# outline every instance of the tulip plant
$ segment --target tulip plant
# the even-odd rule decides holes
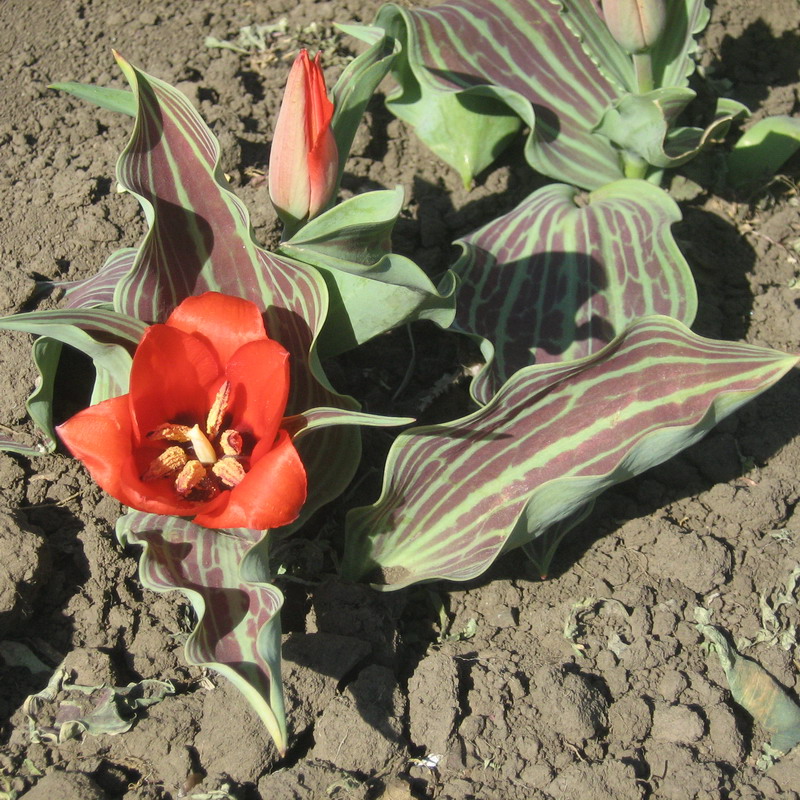
[[[320,365],[320,353],[332,355],[409,320],[426,317],[447,325],[452,318],[453,292],[439,293],[416,264],[389,251],[389,234],[403,200],[397,190],[372,192],[330,207],[362,111],[394,56],[394,41],[377,31],[372,45],[344,70],[329,99],[319,61],[301,52],[292,69],[272,148],[270,186],[272,199],[287,226],[279,252],[268,252],[254,241],[246,208],[230,189],[219,165],[219,145],[186,96],[117,56],[132,92],[68,83],[56,87],[134,118],[132,135],[116,166],[119,186],[140,200],[149,229],[139,246],[113,252],[95,276],[64,285],[61,309],[20,314],[0,320],[0,328],[35,333],[33,356],[41,378],[27,405],[42,438],[35,446],[4,438],[3,449],[30,455],[54,450],[59,439],[104,489],[129,508],[116,527],[120,542],[143,545],[139,575],[154,591],[183,590],[196,610],[197,624],[185,647],[188,662],[216,668],[242,691],[264,722],[281,753],[288,744],[280,680],[280,591],[271,583],[278,567],[269,563],[270,541],[299,527],[317,508],[339,495],[353,476],[360,457],[359,425],[395,425],[412,421],[361,414],[355,401],[334,391]],[[53,419],[54,382],[62,345],[76,348],[92,358],[96,373],[90,406],[54,428]]]
[[[425,9],[384,5],[375,21],[404,48],[392,68],[398,87],[388,96],[388,108],[411,125],[426,144],[459,172],[467,186],[526,125],[524,157],[536,171],[557,181],[535,191],[512,210],[459,240],[463,252],[452,268],[460,280],[453,328],[474,338],[486,359],[470,390],[479,409],[465,419],[401,432],[388,455],[382,495],[373,506],[353,510],[348,517],[344,574],[389,590],[436,577],[463,581],[481,574],[499,554],[521,546],[544,575],[561,537],[590,511],[597,495],[607,487],[660,462],[696,440],[723,416],[779,378],[797,359],[744,345],[704,340],[689,333],[697,305],[693,276],[669,229],[681,218],[677,205],[659,186],[665,168],[679,166],[722,135],[745,107],[723,98],[706,129],[676,126],[678,114],[696,95],[686,84],[694,66],[695,37],[710,16],[702,0],[454,0]],[[800,137],[797,119],[766,122],[786,140],[777,150],[762,130],[747,146],[735,146],[727,162],[730,179],[742,184],[787,156]]]
[[[624,142],[620,119],[643,108],[672,132],[675,97],[687,98],[683,84],[699,13],[664,45],[657,15],[614,35],[636,41],[617,45],[593,0],[456,1],[427,11],[383,10],[374,29],[345,28],[369,43],[327,94],[319,60],[301,52],[292,68],[275,130],[269,168],[269,193],[284,224],[284,238],[273,253],[255,243],[246,210],[219,169],[219,145],[190,102],[172,87],[116,56],[132,91],[60,83],[56,88],[134,117],[132,135],[117,164],[117,183],[140,201],[149,229],[139,246],[114,252],[94,277],[62,285],[62,307],[3,318],[0,327],[36,334],[32,355],[42,377],[27,406],[43,440],[34,447],[3,439],[5,449],[28,454],[55,449],[59,439],[103,488],[129,508],[116,527],[120,542],[141,545],[140,577],[149,589],[183,591],[196,610],[197,624],[186,644],[187,661],[219,670],[245,694],[283,754],[288,744],[280,681],[280,592],[273,582],[279,566],[269,561],[270,542],[298,530],[321,505],[339,496],[353,476],[360,457],[359,425],[397,426],[413,421],[362,414],[356,401],[336,392],[321,368],[322,358],[337,355],[406,322],[424,318],[478,340],[487,362],[471,386],[477,410],[462,419],[400,432],[388,457],[383,495],[375,505],[349,513],[343,575],[389,589],[438,578],[462,580],[479,575],[500,553],[522,546],[544,570],[561,536],[586,515],[602,490],[672,456],[793,367],[797,358],[755,346],[704,339],[688,331],[697,305],[692,277],[669,232],[678,208],[654,183],[628,175],[656,152],[653,127]],[[466,178],[479,171],[524,121],[531,127],[526,153],[546,175],[568,169],[570,180],[592,192],[554,183],[461,241],[462,255],[436,287],[416,264],[391,252],[389,237],[403,200],[399,190],[374,191],[336,203],[339,183],[360,116],[377,85],[397,58],[402,87],[394,102],[437,150],[450,153]],[[89,355],[97,372],[90,406],[54,427],[54,378],[63,344]],[[658,95],[643,98],[632,81],[648,69],[625,61],[649,52]],[[548,42],[559,61],[543,72],[537,61]],[[481,38],[487,30],[507,47],[493,49]],[[604,47],[608,64],[582,46]],[[499,80],[474,78],[479,64]],[[728,124],[733,113],[728,106],[713,131]]]

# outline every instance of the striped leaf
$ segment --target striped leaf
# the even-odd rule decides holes
[[[622,149],[638,155],[651,165],[661,168],[672,168],[682,165],[697,155],[700,150],[710,142],[722,139],[727,133],[732,121],[750,114],[745,106],[735,101],[722,99],[718,102],[714,119],[705,129],[694,127],[674,127],[675,120],[689,102],[696,97],[696,92],[687,88],[668,87],[639,95],[631,94],[623,96],[604,116],[596,131],[607,137]]]
[[[61,289],[64,293],[62,300],[63,308],[88,308],[113,304],[114,292],[117,283],[131,270],[138,251],[134,248],[124,248],[113,253],[106,261],[98,272],[94,275],[84,279],[75,281],[44,281],[40,283],[41,287],[51,290]]]
[[[39,440],[29,444],[20,443],[19,436],[0,434],[0,450],[30,456],[40,455],[55,451],[57,441],[53,423],[52,402],[54,385],[57,367],[61,352],[61,343],[48,337],[40,337],[34,341],[32,348],[32,357],[39,374],[36,386],[27,399],[25,405],[28,415],[34,424]]]
[[[376,22],[403,43],[404,50],[393,68],[400,87],[387,101],[393,112],[416,128],[419,136],[443,159],[458,170],[467,183],[496,157],[514,131],[507,114],[516,114],[530,129],[526,143],[526,158],[543,175],[592,190],[623,176],[619,151],[603,136],[594,134],[605,113],[627,94],[638,90],[630,59],[609,35],[595,0],[454,0],[426,9],[404,9],[391,3],[380,10]],[[696,47],[693,37],[707,22],[708,12],[701,0],[677,0],[668,4],[667,34],[653,51],[655,85],[683,87],[695,65],[691,57]],[[475,119],[464,117],[475,104]],[[480,106],[491,100],[498,109]],[[496,118],[476,119],[493,113]]]
[[[187,596],[197,616],[197,624],[186,642],[185,657],[190,664],[212,668],[230,680],[244,695],[263,722],[281,755],[286,753],[287,738],[280,669],[280,609],[283,603],[282,593],[272,584],[268,558],[268,541],[261,532],[246,530],[217,531],[199,527],[186,520],[131,511],[117,522],[117,536],[122,544],[143,545],[139,574],[144,586],[159,593],[178,589]]]
[[[702,437],[714,424],[774,383],[800,359],[752,345],[709,340],[696,336],[678,322],[662,316],[638,320],[601,352],[582,360],[524,368],[509,379],[489,404],[468,417],[446,424],[414,428],[400,434],[389,453],[382,495],[373,506],[353,510],[349,515],[344,570],[347,578],[367,578],[383,589],[396,589],[415,582],[442,578],[461,581],[480,575],[501,552],[533,542],[555,526],[564,533],[601,491],[662,462]]]
[[[401,88],[387,99],[391,111],[415,127],[418,134],[437,154],[459,171],[467,183],[495,158],[517,128],[508,120],[509,111],[520,117],[530,130],[526,145],[526,158],[539,173],[591,189],[623,177],[617,152],[608,141],[591,133],[605,111],[625,90],[602,73],[564,21],[557,4],[546,0],[456,0],[426,9],[406,9],[390,4],[382,8],[375,22],[404,43],[404,51],[393,70]],[[489,96],[500,111],[505,104],[505,114],[447,125],[457,107],[478,104],[476,117],[489,116],[476,98]],[[467,164],[464,157],[479,147],[483,158]]]
[[[150,226],[129,272],[116,284],[114,308],[141,319],[162,322],[177,304],[187,297],[210,289],[245,298],[263,308],[269,334],[291,352],[291,394],[287,408],[290,414],[314,407],[355,408],[354,400],[334,393],[323,375],[313,345],[322,328],[328,308],[328,295],[324,279],[313,267],[275,255],[257,246],[252,238],[248,212],[242,202],[229,190],[219,164],[219,144],[187,98],[168,84],[142,72],[118,56],[121,67],[137,98],[138,112],[133,133],[117,164],[118,183],[139,198]],[[360,439],[356,427],[327,427],[304,440],[299,447],[309,478],[309,500],[304,510],[304,517],[340,493],[351,479],[360,455]],[[337,470],[331,469],[330,453],[336,453]]]
[[[33,334],[39,337],[33,344],[33,360],[40,374],[36,387],[26,402],[27,411],[43,439],[42,443],[31,446],[20,444],[14,437],[0,436],[0,449],[30,455],[54,451],[56,442],[52,418],[53,386],[63,343],[74,347],[92,359],[97,372],[92,401],[97,402],[127,392],[129,375],[132,361],[130,353],[147,326],[138,320],[104,309],[88,309],[71,309],[24,313],[0,319],[0,330],[15,330]]]
[[[455,300],[455,287],[451,276],[445,281],[444,291],[439,292],[424,272],[411,260],[391,253],[391,233],[403,203],[402,188],[369,192],[348,199],[308,222],[294,235],[279,246],[278,253],[316,267],[326,280],[330,299],[329,311],[320,340],[321,357],[331,357],[354,347],[389,329],[417,319],[432,319],[445,328],[452,322]]]
[[[360,31],[364,40],[368,42],[368,48],[349,63],[344,69],[331,93],[334,106],[334,114],[331,124],[337,146],[339,160],[337,187],[341,179],[354,137],[359,126],[365,110],[377,87],[387,74],[399,49],[397,43],[380,28],[362,27]],[[352,26],[338,25],[339,29],[346,33],[352,33]]]
[[[559,184],[549,185],[533,193],[515,209],[459,241],[464,251],[454,268],[461,280],[454,328],[479,337],[487,363],[472,385],[473,396],[482,404],[515,372],[528,365],[566,361],[592,355],[623,331],[633,319],[655,313],[673,317],[689,326],[696,312],[696,293],[691,273],[672,236],[670,226],[681,218],[677,205],[660,189],[642,180],[621,180],[584,196],[574,188]]]
[[[94,363],[112,375],[123,393],[127,391],[128,380],[132,359],[126,346],[113,342],[121,342],[129,346],[137,344],[147,326],[137,319],[105,309],[67,309],[25,313],[0,318],[0,329],[22,331],[40,336],[45,336],[73,347],[87,355]]]

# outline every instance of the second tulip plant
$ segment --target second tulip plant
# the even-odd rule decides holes
[[[374,505],[349,511],[342,575],[387,590],[433,579],[466,580],[481,574],[500,554],[521,547],[545,571],[562,536],[589,512],[600,491],[669,458],[786,373],[798,357],[746,344],[705,339],[689,331],[697,305],[693,279],[669,231],[680,212],[654,181],[655,171],[671,164],[647,131],[621,122],[657,110],[669,132],[668,99],[688,90],[666,86],[671,76],[681,86],[696,24],[669,50],[680,64],[663,65],[661,42],[677,4],[699,20],[700,0],[631,3],[527,0],[456,0],[416,13],[388,5],[373,28],[350,29],[369,47],[350,63],[328,95],[319,58],[302,51],[290,71],[269,158],[269,192],[285,230],[275,253],[254,242],[247,209],[228,187],[215,138],[187,97],[116,55],[131,92],[60,83],[58,88],[135,118],[131,138],[116,164],[119,184],[139,200],[150,228],[138,247],[118,250],[92,278],[64,285],[61,308],[3,318],[0,327],[36,334],[33,356],[42,377],[27,406],[43,437],[37,448],[2,439],[0,447],[29,455],[55,449],[59,440],[128,511],[116,525],[119,541],[141,545],[140,580],[152,590],[185,592],[198,618],[185,650],[189,663],[213,667],[242,690],[283,754],[289,743],[280,679],[280,609],[284,599],[272,580],[280,566],[270,562],[270,541],[299,531],[319,507],[342,494],[359,466],[361,425],[397,427],[414,420],[366,415],[354,399],[335,392],[320,362],[408,322],[423,318],[478,342],[486,362],[471,386],[476,410],[461,419],[399,432],[387,458],[383,492]],[[589,190],[553,183],[459,242],[463,253],[436,287],[417,264],[390,251],[389,235],[403,203],[400,190],[386,189],[335,201],[355,129],[373,92],[394,63],[406,101],[396,106],[429,140],[469,180],[525,122],[530,126],[525,154],[535,168]],[[97,369],[90,406],[54,427],[55,374],[63,344],[87,353]],[[502,27],[511,19],[531,21],[508,41],[531,40],[492,54],[482,37],[492,27],[494,43],[507,40]],[[533,113],[534,104],[572,109],[556,129]],[[573,41],[574,49],[547,63],[547,43]],[[458,84],[473,68],[474,55],[492,75]],[[449,48],[460,35],[470,46]]]

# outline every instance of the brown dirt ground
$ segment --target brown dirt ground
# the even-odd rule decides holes
[[[562,548],[549,580],[539,582],[519,557],[502,559],[488,575],[471,585],[432,585],[389,595],[333,579],[345,503],[319,514],[291,553],[310,583],[285,582],[285,688],[292,735],[289,757],[282,762],[244,700],[220,678],[184,663],[181,652],[192,618],[181,595],[152,595],[136,582],[136,553],[121,551],[112,534],[119,507],[89,482],[81,467],[62,454],[31,460],[0,454],[0,721],[0,797],[89,798],[425,798],[535,800],[583,797],[593,800],[798,798],[800,751],[764,771],[755,765],[768,735],[733,703],[717,659],[705,652],[693,622],[695,606],[711,608],[716,624],[751,640],[763,627],[759,598],[781,588],[800,559],[800,519],[794,515],[798,494],[800,380],[795,372],[681,456],[608,494]],[[286,17],[292,32],[315,21],[326,37],[332,21],[371,21],[377,3],[261,1],[6,0],[0,8],[0,50],[5,65],[0,88],[0,313],[24,308],[36,277],[75,279],[93,273],[114,248],[137,243],[144,226],[134,199],[114,193],[113,164],[129,132],[126,120],[45,89],[49,82],[68,79],[122,86],[110,49],[188,92],[223,143],[226,170],[251,211],[257,234],[267,245],[279,235],[265,186],[252,172],[263,168],[287,64],[204,47],[204,37],[232,38],[242,26]],[[677,236],[695,271],[701,295],[700,332],[795,351],[800,347],[798,181],[800,161],[794,158],[782,179],[746,198],[689,191]],[[397,228],[396,247],[436,274],[446,266],[452,239],[519,201],[531,184],[513,151],[470,192],[375,101],[349,161],[345,193],[402,184],[408,203]],[[702,65],[759,115],[799,112],[800,8],[795,0],[718,0],[704,41]],[[64,659],[78,683],[123,685],[146,678],[174,681],[178,692],[150,708],[128,733],[50,744],[32,743],[21,705]],[[427,388],[458,373],[462,352],[443,334],[421,325],[414,330],[418,352],[412,379],[393,406],[390,401],[412,356],[404,331],[328,366],[338,387],[367,399],[370,409],[448,417],[461,394],[452,391],[427,409]],[[33,380],[27,336],[2,334],[0,421],[16,429],[24,424],[23,402]],[[800,686],[795,637],[791,635],[747,650],[796,697]],[[387,434],[366,432],[365,468],[349,504],[374,499]],[[60,378],[65,407],[80,403],[85,364],[72,358]],[[7,642],[24,644],[42,663],[38,672],[15,664]],[[783,608],[777,626],[791,633],[800,616],[796,605]],[[563,634],[569,619],[578,623],[572,641]]]

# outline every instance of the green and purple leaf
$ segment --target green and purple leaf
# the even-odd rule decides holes
[[[106,309],[88,308],[40,311],[20,314],[0,319],[0,330],[14,330],[27,332],[40,337],[33,344],[33,358],[40,375],[36,387],[26,402],[28,412],[43,440],[42,445],[26,446],[9,437],[0,437],[0,449],[30,455],[53,451],[56,443],[52,412],[53,386],[63,343],[86,354],[93,362],[97,372],[92,399],[95,403],[127,392],[131,362],[131,353],[147,326],[138,320]]]
[[[282,756],[286,752],[287,738],[280,672],[280,610],[284,599],[279,589],[272,585],[268,559],[268,542],[263,532],[246,530],[216,531],[200,527],[186,520],[131,511],[117,522],[117,536],[121,542],[142,545],[139,577],[147,588],[160,592],[180,589],[189,600],[197,616],[197,624],[186,642],[185,655],[189,664],[213,668],[232,682],[245,696],[264,724]]]
[[[315,268],[271,254],[253,242],[247,209],[228,187],[219,164],[220,151],[216,139],[186,97],[169,85],[118,59],[138,99],[138,114],[131,139],[117,165],[118,182],[140,200],[150,225],[130,272],[116,285],[114,308],[149,321],[162,321],[183,298],[211,289],[248,299],[264,310],[268,333],[291,353],[291,393],[287,411],[294,414],[313,407],[355,408],[354,400],[335,393],[326,381],[313,348],[327,315],[328,295],[324,279]],[[340,493],[349,482],[360,455],[359,431],[350,426],[325,428],[302,442],[299,447],[309,478],[309,500],[304,509],[305,516]],[[330,453],[336,453],[337,470],[330,469]]]
[[[693,334],[681,324],[663,316],[638,320],[599,353],[581,360],[524,368],[510,378],[488,405],[473,414],[451,423],[409,429],[398,436],[388,457],[382,495],[374,505],[349,512],[344,573],[350,579],[366,578],[385,590],[434,579],[468,580],[482,573],[500,553],[536,540],[554,526],[579,520],[587,507],[603,490],[664,461],[703,436],[718,421],[777,381],[799,358],[751,345],[708,340]]]
[[[51,290],[63,290],[62,306],[66,308],[90,308],[100,306],[112,306],[114,297],[114,291],[117,284],[131,269],[136,258],[137,252],[136,248],[124,248],[113,253],[106,261],[98,272],[94,275],[84,279],[75,281],[44,281],[39,284],[44,288]]]
[[[606,113],[626,95],[638,90],[630,59],[610,35],[595,0],[454,0],[426,9],[404,9],[391,3],[381,9],[375,22],[402,42],[404,50],[392,69],[401,87],[387,99],[390,110],[416,128],[418,135],[468,182],[506,146],[515,130],[508,114],[518,116],[530,129],[526,143],[526,158],[533,167],[546,176],[592,190],[624,176],[619,151],[603,136],[594,133]],[[666,34],[652,52],[656,86],[684,87],[694,65],[691,55],[696,48],[693,36],[707,23],[708,15],[702,0],[678,0],[669,4]],[[469,113],[471,104],[477,104],[474,119],[459,118]],[[495,109],[483,107],[482,103],[494,103]]]
[[[455,285],[451,274],[443,281],[442,291],[438,291],[424,272],[411,260],[391,253],[391,232],[402,207],[403,191],[398,187],[394,190],[373,191],[352,197],[308,222],[294,235],[279,246],[278,253],[316,267],[326,279],[330,300],[329,311],[320,341],[321,357],[333,356],[359,345],[387,330],[417,319],[431,319],[444,328],[452,322],[455,302]]]
[[[459,171],[466,184],[498,155],[519,127],[515,114],[530,128],[525,152],[530,163],[541,173],[590,189],[623,177],[615,149],[605,140],[590,133],[623,89],[602,74],[563,20],[556,4],[526,0],[456,0],[426,9],[404,9],[389,3],[380,10],[376,22],[403,43],[404,49],[393,70],[401,88],[386,101],[393,113],[415,127],[418,134],[437,154]],[[471,119],[449,124],[460,104],[469,113],[473,104],[477,105]],[[483,105],[490,102],[495,106],[494,113]]]
[[[132,361],[130,353],[138,342],[147,326],[139,320],[107,309],[93,308],[89,309],[70,309],[23,313],[0,319],[0,329],[24,331],[39,336],[45,336],[78,349],[92,359],[96,367],[103,369],[113,377],[121,395],[127,391],[130,368]]]
[[[472,394],[479,403],[487,403],[497,388],[518,370],[529,365],[566,361],[591,355],[609,343],[636,318],[652,314],[671,316],[690,326],[696,311],[696,291],[691,273],[672,236],[670,226],[681,219],[677,205],[662,190],[643,180],[621,180],[586,195],[567,185],[553,184],[536,191],[515,209],[459,241],[464,252],[453,268],[461,280],[454,329],[479,337],[487,363],[472,385]]]

